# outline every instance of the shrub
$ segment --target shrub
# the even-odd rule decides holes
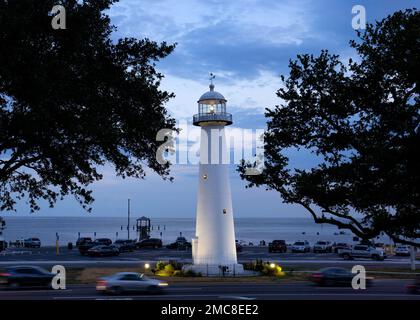
[[[195,272],[192,270],[188,270],[184,272],[185,271],[180,270],[176,270],[173,274],[173,276],[182,277],[200,277],[203,275],[200,273]]]
[[[162,261],[158,261],[156,265],[156,269],[159,270],[163,270],[166,265],[166,263]]]
[[[256,260],[251,262],[247,262],[243,264],[245,270],[256,271],[261,272],[263,269],[264,264],[263,264],[262,260],[258,259]]]
[[[284,276],[285,274],[280,266],[276,265],[273,267],[268,263],[264,263],[261,272],[263,275],[270,276]]]

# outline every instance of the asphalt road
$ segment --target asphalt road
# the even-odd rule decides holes
[[[190,263],[192,260],[191,251],[182,251],[170,250],[165,248],[153,250],[154,249],[145,249],[132,252],[123,253],[116,257],[111,257],[93,258],[80,255],[77,249],[69,250],[65,247],[60,248],[60,253],[58,256],[54,247],[43,247],[39,249],[13,249],[5,253],[0,253],[0,267],[10,265],[29,264],[42,265],[47,266],[57,264],[61,264],[67,267],[84,267],[98,265],[118,266],[137,265],[141,263],[172,260],[176,260],[182,263]],[[283,266],[312,266],[314,269],[332,265],[351,266],[360,261],[365,265],[382,268],[409,268],[410,262],[408,257],[389,256],[385,261],[377,261],[366,259],[346,261],[334,254],[328,253],[322,253],[318,254],[310,253],[268,253],[267,247],[244,247],[243,252],[238,253],[238,259],[240,263],[261,259],[264,261],[276,262]],[[420,265],[420,261],[416,261],[417,265]]]
[[[410,281],[406,280],[375,280],[372,286],[364,290],[355,290],[345,287],[320,287],[304,281],[287,281],[276,283],[229,283],[223,282],[201,283],[182,283],[170,284],[164,294],[160,295],[131,294],[129,295],[111,296],[97,293],[93,286],[84,285],[70,286],[65,290],[0,290],[0,300],[106,300],[110,299],[125,300],[260,300],[331,300],[367,300],[371,299],[378,300],[400,299],[405,300],[420,300],[420,295],[408,294],[405,290],[405,285]]]

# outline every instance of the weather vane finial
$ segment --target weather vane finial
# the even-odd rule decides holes
[[[213,78],[214,80],[216,76],[212,73],[211,72],[209,78],[210,82],[210,86],[209,86],[211,91],[215,90],[214,89]]]

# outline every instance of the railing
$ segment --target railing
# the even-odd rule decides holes
[[[232,114],[228,113],[207,113],[203,114],[195,114],[193,117],[193,124],[198,124],[201,122],[208,122],[217,121],[226,122],[227,124],[231,124],[232,122]]]

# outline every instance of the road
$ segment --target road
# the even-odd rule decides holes
[[[118,296],[111,296],[96,293],[94,286],[82,285],[69,286],[66,290],[0,290],[0,300],[105,300],[109,299],[138,300],[257,300],[261,299],[266,300],[309,300],[366,300],[375,299],[386,300],[390,299],[415,300],[420,300],[420,295],[407,294],[404,287],[408,280],[375,280],[372,286],[364,290],[355,290],[351,288],[335,287],[319,287],[304,281],[288,281],[273,283],[230,283],[226,282],[198,283],[171,283],[164,295],[125,294]]]
[[[66,248],[60,248],[60,254],[56,255],[55,247],[44,247],[39,249],[16,249],[9,252],[0,254],[0,267],[9,265],[32,264],[47,266],[59,264],[69,267],[85,267],[98,265],[117,266],[123,266],[136,265],[148,262],[152,262],[172,260],[176,260],[181,263],[191,263],[192,259],[191,255],[191,251],[182,251],[170,250],[165,248],[154,250],[140,250],[129,253],[122,253],[119,257],[92,258],[80,255],[77,249],[69,250]],[[392,256],[383,261],[377,261],[365,259],[363,260],[346,261],[334,254],[328,253],[315,254],[311,253],[268,253],[267,247],[244,247],[243,252],[238,253],[238,259],[240,263],[252,261],[259,259],[266,261],[275,262],[283,266],[309,266],[315,269],[327,266],[351,266],[359,261],[363,261],[363,265],[368,265],[374,268],[409,268],[410,264],[409,258],[403,257]],[[420,261],[416,261],[417,265],[420,265]]]

